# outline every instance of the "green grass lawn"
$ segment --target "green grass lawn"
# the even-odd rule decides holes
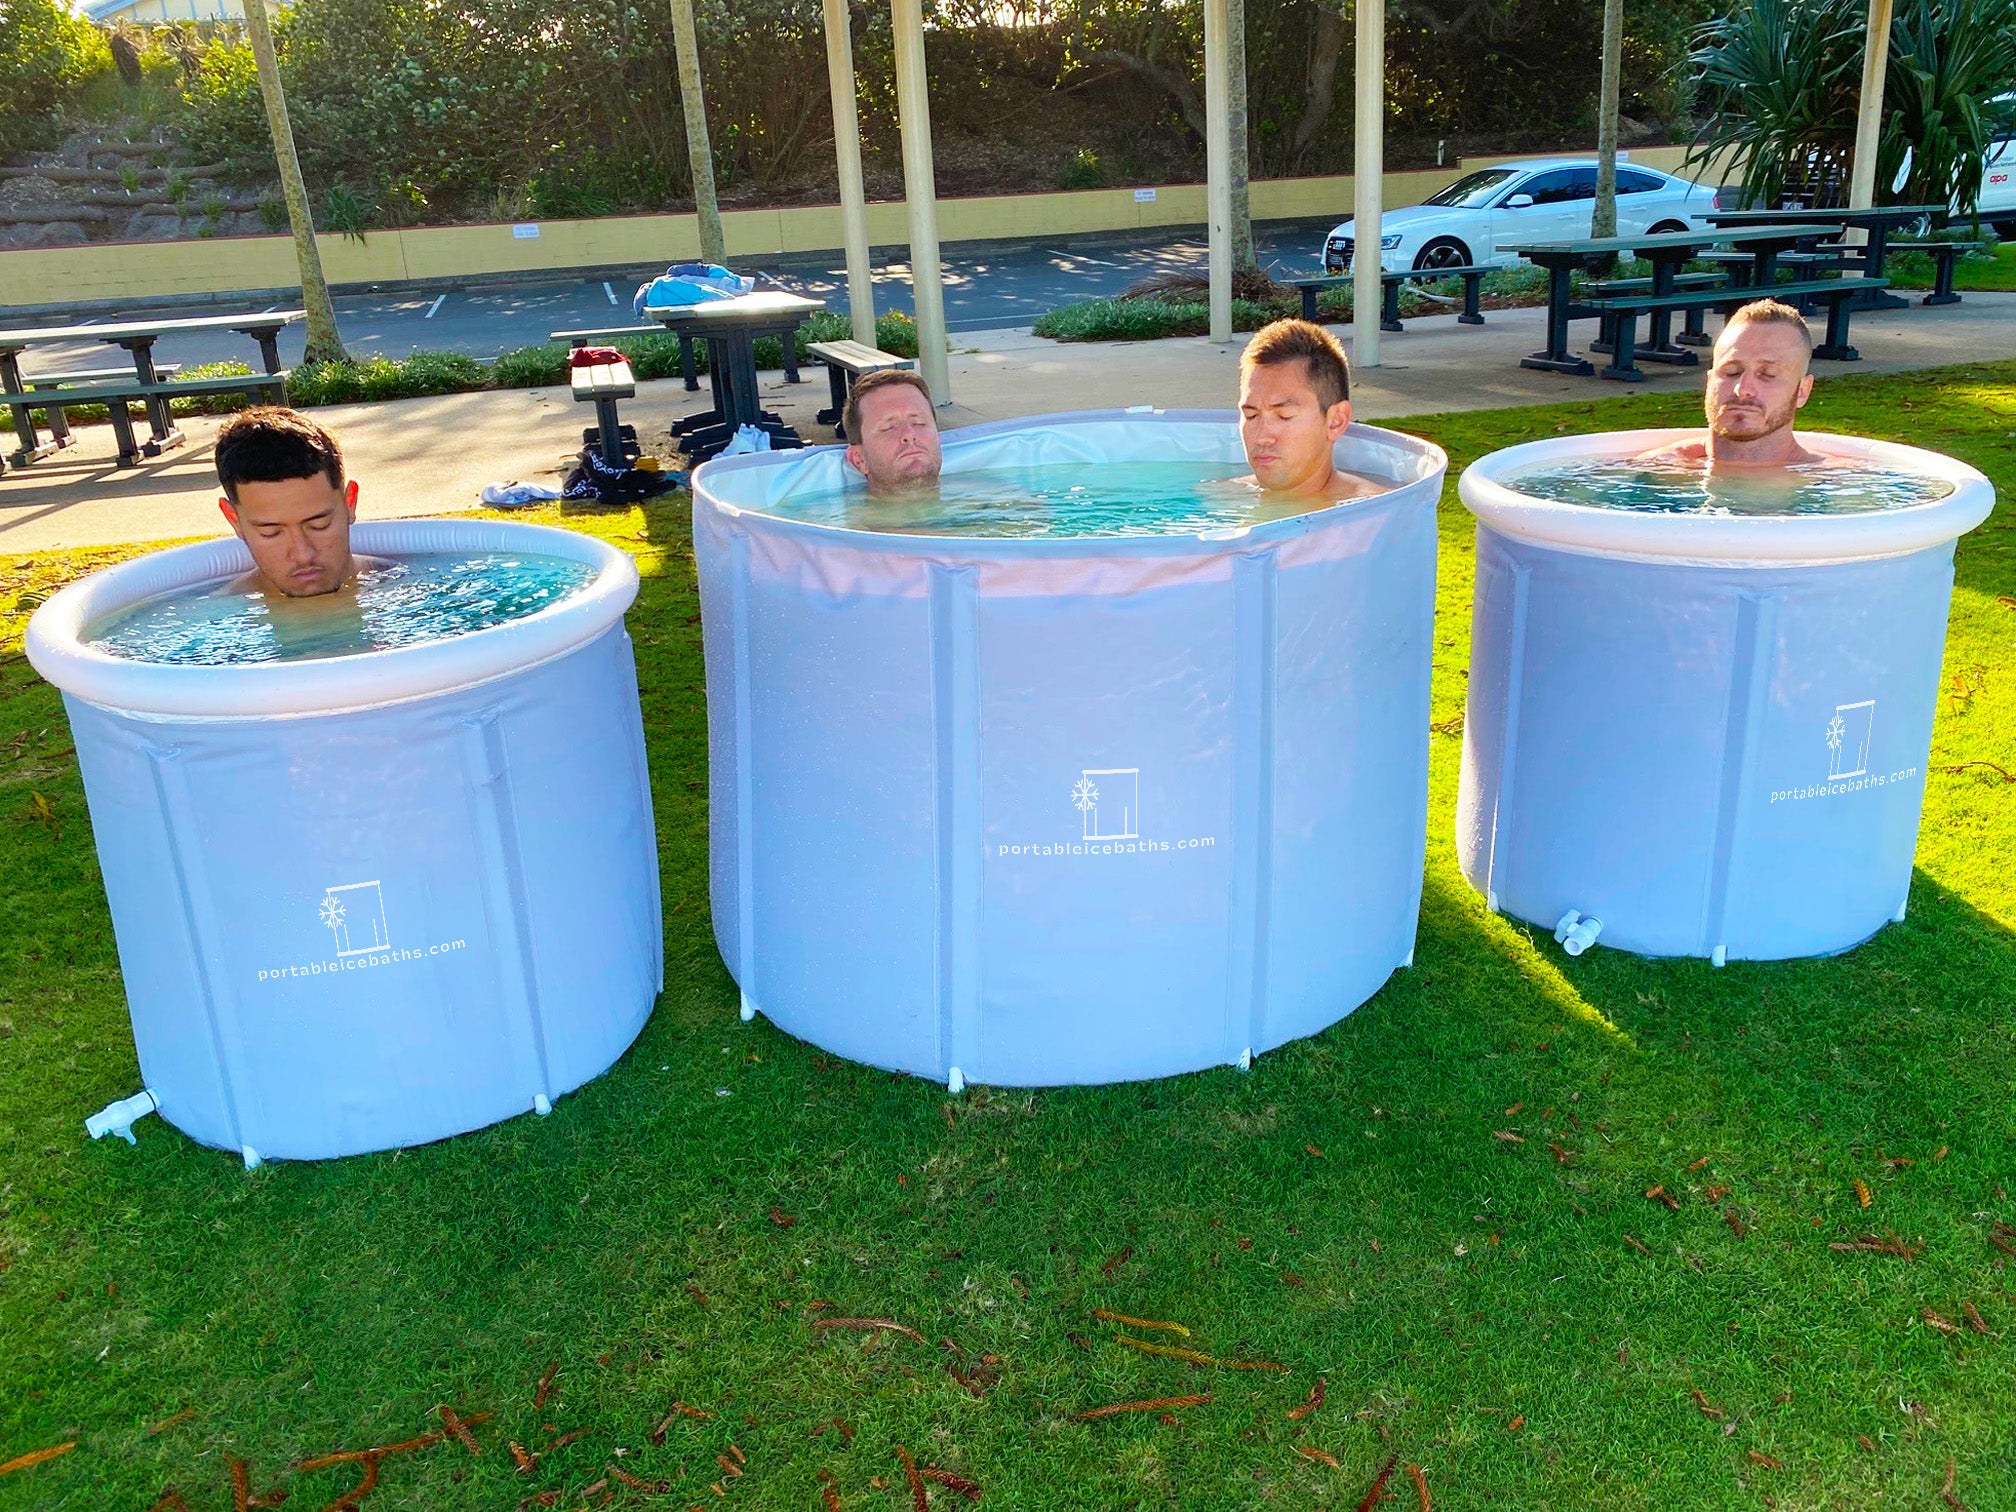
[[[1945,1479],[1971,1512],[2016,1509],[2016,1274],[1992,1227],[2016,1218],[2016,787],[1986,763],[2016,773],[2016,534],[2005,512],[1963,542],[1910,916],[1844,958],[1723,969],[1597,950],[1571,961],[1544,934],[1488,914],[1457,873],[1450,836],[1460,740],[1438,734],[1418,963],[1340,1025],[1256,1063],[1131,1087],[965,1093],[836,1061],[737,1013],[708,928],[700,632],[682,506],[569,522],[638,552],[646,586],[634,613],[665,874],[667,991],[635,1048],[553,1113],[403,1153],[256,1171],[147,1119],[136,1147],[84,1140],[83,1116],[139,1086],[110,929],[61,703],[16,657],[0,668],[0,1460],[74,1441],[66,1456],[0,1475],[0,1508],[144,1512],[175,1487],[191,1512],[233,1508],[232,1463],[294,1510],[338,1505],[360,1468],[290,1469],[311,1457],[408,1440],[439,1427],[438,1405],[478,1415],[476,1456],[451,1441],[386,1457],[365,1511],[604,1506],[896,1509],[911,1505],[899,1450],[978,1484],[991,1508],[1355,1508],[1392,1455],[1386,1507],[1414,1512],[1416,1464],[1438,1509],[1935,1508]],[[2016,364],[1821,382],[1813,423],[1949,450],[2016,486]],[[1689,395],[1639,396],[1408,421],[1464,463],[1489,448],[1559,432],[1687,421]],[[1445,503],[1434,719],[1461,711],[1473,555],[1452,476]],[[87,566],[75,557],[0,561],[0,610]],[[1118,1333],[1285,1369],[1237,1371],[1124,1347]],[[1194,1405],[1075,1421],[1105,1403],[1209,1395]],[[830,1317],[894,1319],[918,1334],[813,1328]],[[1833,1247],[1864,1233],[1899,1236],[1910,1257]],[[1095,1309],[1187,1325],[1189,1337],[1097,1319]],[[931,1483],[933,1506],[967,1505],[951,1486]]]
[[[1956,261],[1954,286],[1959,292],[2016,290],[2016,243],[2004,242],[1981,253],[1964,255]],[[1933,261],[1923,254],[1899,253],[1886,261],[1886,273],[1898,288],[1931,288],[1933,281]]]

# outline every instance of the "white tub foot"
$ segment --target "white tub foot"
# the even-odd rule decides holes
[[[1896,910],[1891,917],[1891,922],[1900,923],[1904,921],[1908,907],[1908,895],[1905,900],[1901,901]]]
[[[949,1071],[947,1082],[947,1093],[957,1096],[965,1090],[966,1083],[961,1069],[956,1066],[952,1066]]]
[[[535,1094],[533,1110],[537,1115],[542,1117],[550,1115],[552,1106],[548,1097],[543,1094]]]
[[[1237,1068],[1243,1071],[1251,1071],[1253,1062],[1253,1053],[1250,1047],[1243,1049],[1236,1062]]]
[[[1496,914],[1500,911],[1499,900],[1495,890],[1489,890],[1486,897],[1488,913]]]
[[[1399,964],[1399,969],[1406,969],[1410,968],[1414,965],[1415,953],[1414,949],[1410,948],[1406,955]]]
[[[1711,952],[1711,965],[1716,968],[1722,968],[1726,966],[1727,959],[1726,946],[1722,945],[1716,945]]]
[[[241,1151],[244,1167],[248,1171],[257,1170],[263,1163],[262,1156],[252,1147],[248,1145],[241,1147]]]
[[[741,1021],[745,1023],[752,1021],[757,1016],[757,1007],[753,1000],[745,993],[740,996],[740,1003],[739,1016]]]

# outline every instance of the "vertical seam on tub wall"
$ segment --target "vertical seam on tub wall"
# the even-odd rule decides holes
[[[508,761],[497,709],[493,708],[463,722],[465,758],[470,778],[470,802],[478,841],[485,853],[482,892],[499,965],[499,983],[518,1053],[530,1075],[534,1097],[549,1103],[552,1096],[521,851],[518,845],[514,795],[509,780]]]
[[[663,992],[665,948],[660,863],[656,843],[655,819],[633,642],[623,625],[616,626],[630,696],[623,734],[639,794],[642,821],[640,830],[641,872],[649,889],[651,939],[649,945],[654,963],[654,994]]]
[[[1492,813],[1489,857],[1485,871],[1487,904],[1495,907],[1502,899],[1505,885],[1500,873],[1500,858],[1504,845],[1503,825],[1513,808],[1528,623],[1531,567],[1512,558],[1508,549],[1505,559],[1513,581],[1513,598],[1508,637],[1508,649],[1497,789]]]
[[[1414,533],[1426,538],[1416,566],[1422,577],[1417,589],[1426,597],[1425,612],[1410,622],[1418,628],[1418,650],[1412,672],[1417,690],[1413,719],[1414,734],[1407,771],[1421,774],[1413,786],[1412,836],[1416,847],[1411,899],[1405,908],[1405,944],[1400,964],[1411,964],[1417,947],[1425,873],[1429,800],[1430,728],[1433,712],[1434,634],[1439,558],[1439,526],[1435,507],[1414,510],[1411,523]]]
[[[1774,645],[1778,595],[1744,592],[1737,595],[1737,619],[1731,682],[1724,728],[1716,828],[1703,909],[1701,953],[1710,954],[1726,944],[1728,894],[1737,861],[1747,807],[1745,797],[1761,737]]]
[[[932,626],[934,836],[936,852],[937,929],[936,933],[938,1069],[943,1076],[956,1067],[968,1081],[984,1074],[980,1025],[981,739],[978,656],[978,576],[975,569],[933,563],[928,570]]]
[[[1272,551],[1236,555],[1232,564],[1234,635],[1231,717],[1233,729],[1232,884],[1228,912],[1228,965],[1225,1051],[1228,1063],[1266,1045],[1274,792],[1273,776],[1277,563]]]
[[[737,960],[733,965],[737,984],[745,1002],[758,1003],[756,972],[754,882],[752,685],[750,611],[750,547],[748,535],[737,530],[730,539],[730,606],[734,715],[734,768],[736,815],[736,858]]]
[[[149,745],[145,747],[152,769],[180,901],[194,952],[199,989],[204,1007],[219,1091],[233,1146],[241,1151],[248,1146],[237,1095],[238,1076],[232,1071],[230,1047],[240,1043],[235,1022],[229,1034],[220,1020],[233,1005],[222,983],[223,964],[214,950],[218,935],[216,912],[196,839],[199,833],[180,750]],[[162,1110],[171,1120],[176,1110],[171,1106]]]

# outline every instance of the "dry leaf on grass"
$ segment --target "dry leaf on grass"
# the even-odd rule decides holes
[[[1419,1512],[1432,1512],[1432,1502],[1423,1469],[1418,1464],[1409,1463],[1405,1468],[1414,1482],[1419,1502]]]
[[[1511,1130],[1495,1130],[1491,1132],[1493,1138],[1508,1143],[1521,1144],[1525,1142],[1523,1135]]]
[[[1172,1332],[1187,1337],[1192,1333],[1186,1326],[1176,1322],[1150,1320],[1123,1314],[1101,1308],[1092,1311],[1089,1315],[1098,1320],[1153,1330]]]
[[[1691,1389],[1690,1395],[1702,1414],[1712,1419],[1721,1419],[1726,1417],[1726,1412],[1711,1402],[1699,1388]]]
[[[1134,1253],[1134,1249],[1130,1244],[1101,1264],[1100,1269],[1103,1275],[1110,1279],[1116,1271],[1130,1259]]]
[[[560,1361],[556,1358],[550,1362],[538,1382],[532,1404],[535,1411],[543,1407],[551,1392],[554,1381],[560,1369]]]
[[[69,1441],[20,1455],[0,1464],[0,1476],[4,1476],[27,1468],[59,1458],[73,1451],[76,1447],[76,1441]]]
[[[1071,1415],[1071,1421],[1090,1421],[1118,1415],[1208,1404],[1212,1399],[1210,1392],[1190,1395],[1155,1398],[1115,1403]]]
[[[1322,1407],[1325,1400],[1327,1382],[1326,1378],[1319,1377],[1305,1401],[1296,1407],[1287,1410],[1285,1416],[1291,1420],[1303,1419]]]
[[[1313,1462],[1332,1468],[1340,1468],[1340,1462],[1330,1453],[1314,1446],[1304,1444],[1294,1446],[1297,1453]]]
[[[157,1436],[176,1426],[194,1419],[198,1414],[195,1408],[186,1408],[153,1424],[148,1430],[149,1436]]]
[[[1776,1471],[1784,1469],[1782,1464],[1774,1458],[1755,1449],[1746,1450],[1747,1459],[1758,1465]]]
[[[869,1332],[881,1332],[886,1331],[900,1333],[921,1344],[928,1342],[921,1333],[912,1328],[890,1320],[866,1318],[817,1319],[812,1323],[813,1330],[844,1329]]]
[[[956,1474],[932,1465],[926,1465],[919,1468],[919,1473],[923,1478],[943,1485],[972,1501],[977,1502],[982,1499],[982,1490],[977,1483]]]
[[[897,1444],[894,1450],[903,1465],[911,1490],[914,1512],[929,1512],[928,1496],[920,1473],[913,1457],[903,1445]]]
[[[1664,1188],[1662,1184],[1655,1184],[1644,1193],[1647,1198],[1661,1203],[1673,1211],[1678,1211],[1681,1205],[1678,1199]]]
[[[1860,1207],[1866,1209],[1872,1205],[1873,1197],[1870,1189],[1862,1179],[1856,1177],[1851,1183]]]
[[[1366,1494],[1358,1505],[1356,1512],[1372,1512],[1384,1494],[1385,1485],[1398,1461],[1397,1454],[1390,1457],[1379,1470]]]
[[[1286,1373],[1289,1368],[1277,1362],[1216,1357],[1194,1350],[1158,1344],[1145,1340],[1134,1339],[1124,1335],[1116,1335],[1115,1342],[1142,1352],[1166,1356],[1195,1364],[1242,1371],[1268,1371]]]

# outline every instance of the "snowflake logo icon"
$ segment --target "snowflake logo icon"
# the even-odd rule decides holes
[[[1089,777],[1082,777],[1072,788],[1072,798],[1075,806],[1082,813],[1089,811],[1097,802],[1099,798],[1098,788]]]
[[[1839,752],[1843,742],[1846,727],[1842,716],[1837,712],[1827,727],[1825,739],[1830,752]]]
[[[322,900],[319,910],[319,915],[322,923],[333,931],[339,929],[346,917],[347,911],[344,904],[331,894]]]

